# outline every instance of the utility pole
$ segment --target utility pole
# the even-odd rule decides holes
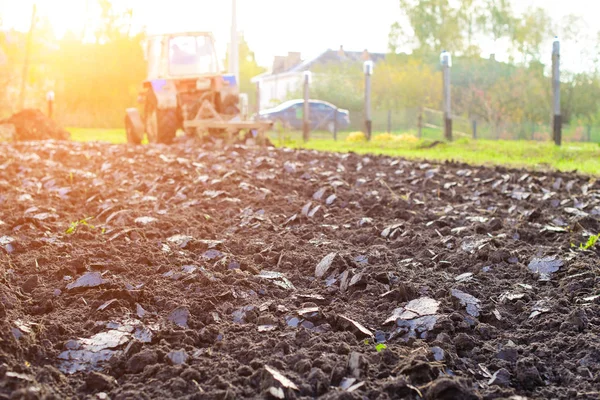
[[[552,57],[552,78],[553,100],[553,135],[554,141],[557,146],[561,146],[562,136],[562,123],[560,95],[560,43],[558,37],[555,37],[553,44]]]
[[[371,77],[373,73],[373,61],[369,60],[364,62],[363,66],[365,77],[365,120],[366,136],[368,141],[371,141],[372,127],[371,104]]]
[[[303,105],[303,139],[306,143],[309,139],[310,133],[310,118],[309,95],[309,91],[311,76],[311,71],[304,71],[303,78],[304,76],[303,87],[304,100]]]
[[[447,141],[452,141],[452,125],[451,102],[451,90],[450,73],[450,69],[452,65],[451,57],[450,53],[445,50],[441,53],[440,57],[443,73],[443,95],[444,103],[445,137]]]
[[[35,30],[36,8],[36,4],[34,3],[32,8],[32,12],[29,32],[28,33],[26,48],[25,56],[22,73],[22,78],[20,91],[19,104],[20,110],[23,110],[25,108],[26,88],[28,75],[30,54],[33,36],[34,28]]]
[[[229,67],[230,73],[234,75],[236,79],[237,84],[240,85],[239,78],[239,45],[238,41],[237,18],[237,9],[236,0],[232,0],[232,11],[231,34],[231,44],[229,62]]]

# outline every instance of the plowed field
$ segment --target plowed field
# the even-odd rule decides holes
[[[224,149],[188,141],[166,146],[137,146],[45,141],[0,144],[0,398],[163,399],[312,398],[339,399],[507,399],[517,395],[533,399],[599,398],[600,381],[600,291],[598,247],[579,248],[600,231],[600,184],[586,176],[415,162],[386,157],[236,146]]]

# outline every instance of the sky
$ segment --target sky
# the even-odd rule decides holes
[[[374,52],[386,52],[390,26],[401,18],[398,0],[372,0],[368,1],[350,0],[237,0],[238,16],[238,30],[242,32],[261,65],[270,66],[275,55],[286,55],[288,51],[300,51],[304,60],[313,57],[329,48],[336,49],[343,45],[346,50],[361,51],[365,49]],[[114,5],[134,8],[134,19],[137,26],[146,25],[149,32],[154,33],[188,30],[212,31],[216,37],[220,51],[223,56],[230,37],[231,11],[231,0],[113,0]],[[80,30],[86,16],[86,3],[94,4],[95,0],[0,0],[0,16],[5,24],[25,30],[28,26],[33,2],[37,3],[40,15],[47,16],[60,36],[67,30]],[[590,31],[597,28],[591,19],[600,13],[600,0],[514,0],[515,7],[519,12],[530,6],[540,6],[546,8],[552,17],[557,19],[569,13],[581,15],[585,18]],[[502,51],[488,46],[484,51],[484,55],[493,52],[498,53]],[[580,62],[572,57],[571,62]]]

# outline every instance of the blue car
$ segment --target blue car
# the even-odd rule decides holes
[[[334,132],[334,119],[337,111],[337,127],[339,131],[345,129],[350,125],[349,115],[349,111],[344,109],[338,109],[332,104],[324,101],[316,100],[309,100],[309,114],[311,130],[326,130],[332,133]],[[260,111],[258,118],[264,120],[269,120],[282,123],[287,129],[302,129],[303,123],[303,112],[304,102],[302,98],[285,102],[276,107]]]

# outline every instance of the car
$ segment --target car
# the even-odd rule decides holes
[[[346,129],[350,124],[349,111],[344,109],[340,109],[328,102],[319,100],[309,100],[309,114],[311,130],[325,130],[333,133],[335,128],[335,119],[337,109],[337,126],[338,130]],[[258,120],[270,120],[276,123],[278,122],[288,129],[302,129],[303,125],[303,119],[302,115],[304,104],[304,99],[293,99],[285,102],[273,108],[261,110],[258,115]]]

